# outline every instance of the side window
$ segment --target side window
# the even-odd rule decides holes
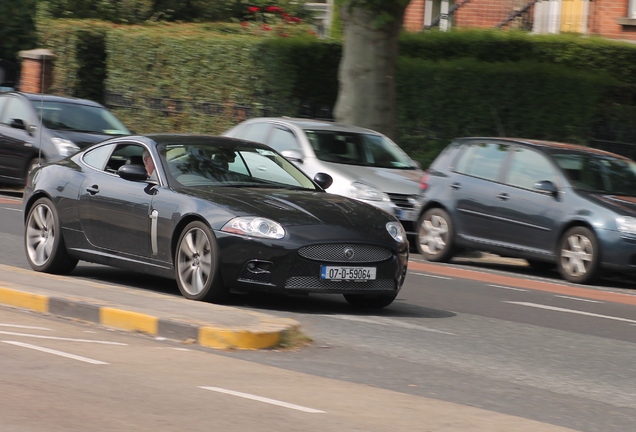
[[[128,164],[144,165],[142,156],[144,147],[138,144],[126,143],[121,144],[117,144],[116,147],[110,156],[105,167],[105,171],[112,173],[116,173],[121,165]]]
[[[258,142],[263,144],[266,142],[267,136],[272,125],[268,123],[255,123],[247,126],[239,133],[238,137],[242,139]]]
[[[550,162],[547,157],[540,153],[526,148],[514,148],[510,167],[507,175],[506,184],[513,186],[531,190],[534,189],[534,184],[538,182],[547,180],[555,182],[557,177],[555,169]]]
[[[3,107],[4,108],[7,104],[8,99],[9,101],[9,97],[0,97],[0,118],[2,118]]]
[[[467,147],[460,156],[456,166],[455,171],[461,173],[489,180],[497,180],[504,163],[509,147],[508,145],[492,143],[476,143]]]
[[[116,145],[113,144],[99,147],[86,153],[83,157],[83,161],[88,165],[98,170],[104,170],[105,167],[111,153]]]
[[[11,97],[7,102],[4,110],[0,119],[0,123],[5,124],[9,124],[12,119],[22,119],[25,123],[30,124],[34,124],[32,112],[30,106],[23,101],[13,97]]]
[[[271,147],[278,151],[279,153],[285,150],[299,150],[299,145],[295,136],[289,129],[276,126],[273,130],[267,144]]]

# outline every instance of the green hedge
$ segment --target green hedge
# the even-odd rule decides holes
[[[505,63],[488,63],[470,59],[436,62],[410,58],[401,58],[398,70],[398,98],[400,143],[403,148],[425,165],[455,136],[500,136],[534,138],[586,144],[592,136],[605,96],[619,82],[606,73],[592,73],[559,66],[531,62]]]

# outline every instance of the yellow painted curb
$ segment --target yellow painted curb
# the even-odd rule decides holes
[[[154,335],[158,334],[158,318],[144,314],[112,308],[100,308],[100,322],[101,324],[126,330],[138,331]]]
[[[0,303],[41,312],[48,312],[49,299],[45,296],[23,292],[6,288],[0,287]]]
[[[271,348],[279,344],[281,333],[280,331],[262,332],[255,332],[244,330],[236,331],[229,329],[223,329],[211,327],[200,327],[198,334],[198,343],[202,346],[219,349],[240,349],[253,350]]]

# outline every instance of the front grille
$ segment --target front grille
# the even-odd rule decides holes
[[[301,257],[317,261],[326,262],[351,263],[366,262],[370,263],[384,261],[388,259],[392,256],[392,252],[385,248],[375,246],[363,245],[339,244],[327,244],[323,245],[314,245],[301,248],[298,252]],[[346,253],[352,254],[350,258],[347,258]]]
[[[382,279],[365,282],[335,281],[322,280],[316,277],[291,277],[286,282],[285,289],[312,290],[326,290],[349,291],[358,291],[362,290],[369,291],[387,291],[396,290],[396,282],[391,279]]]
[[[271,283],[271,272],[262,272],[258,273],[252,272],[244,268],[239,275],[239,280],[245,281],[249,281],[263,283]]]
[[[412,195],[402,194],[388,193],[389,196],[392,202],[398,207],[404,209],[412,209],[414,208],[414,204],[409,201],[409,198],[416,198]]]

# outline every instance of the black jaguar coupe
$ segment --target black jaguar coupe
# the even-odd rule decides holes
[[[408,259],[408,244],[404,230],[395,217],[377,208],[353,199],[325,192],[333,180],[326,174],[319,172],[313,180],[268,146],[226,137],[178,134],[115,137],[94,145],[62,160],[33,170],[24,191],[25,248],[28,261],[35,271],[62,274],[71,273],[79,260],[97,263],[174,278],[183,296],[189,299],[222,302],[231,292],[268,291],[288,293],[341,293],[352,306],[383,308],[392,303],[404,282]]]

